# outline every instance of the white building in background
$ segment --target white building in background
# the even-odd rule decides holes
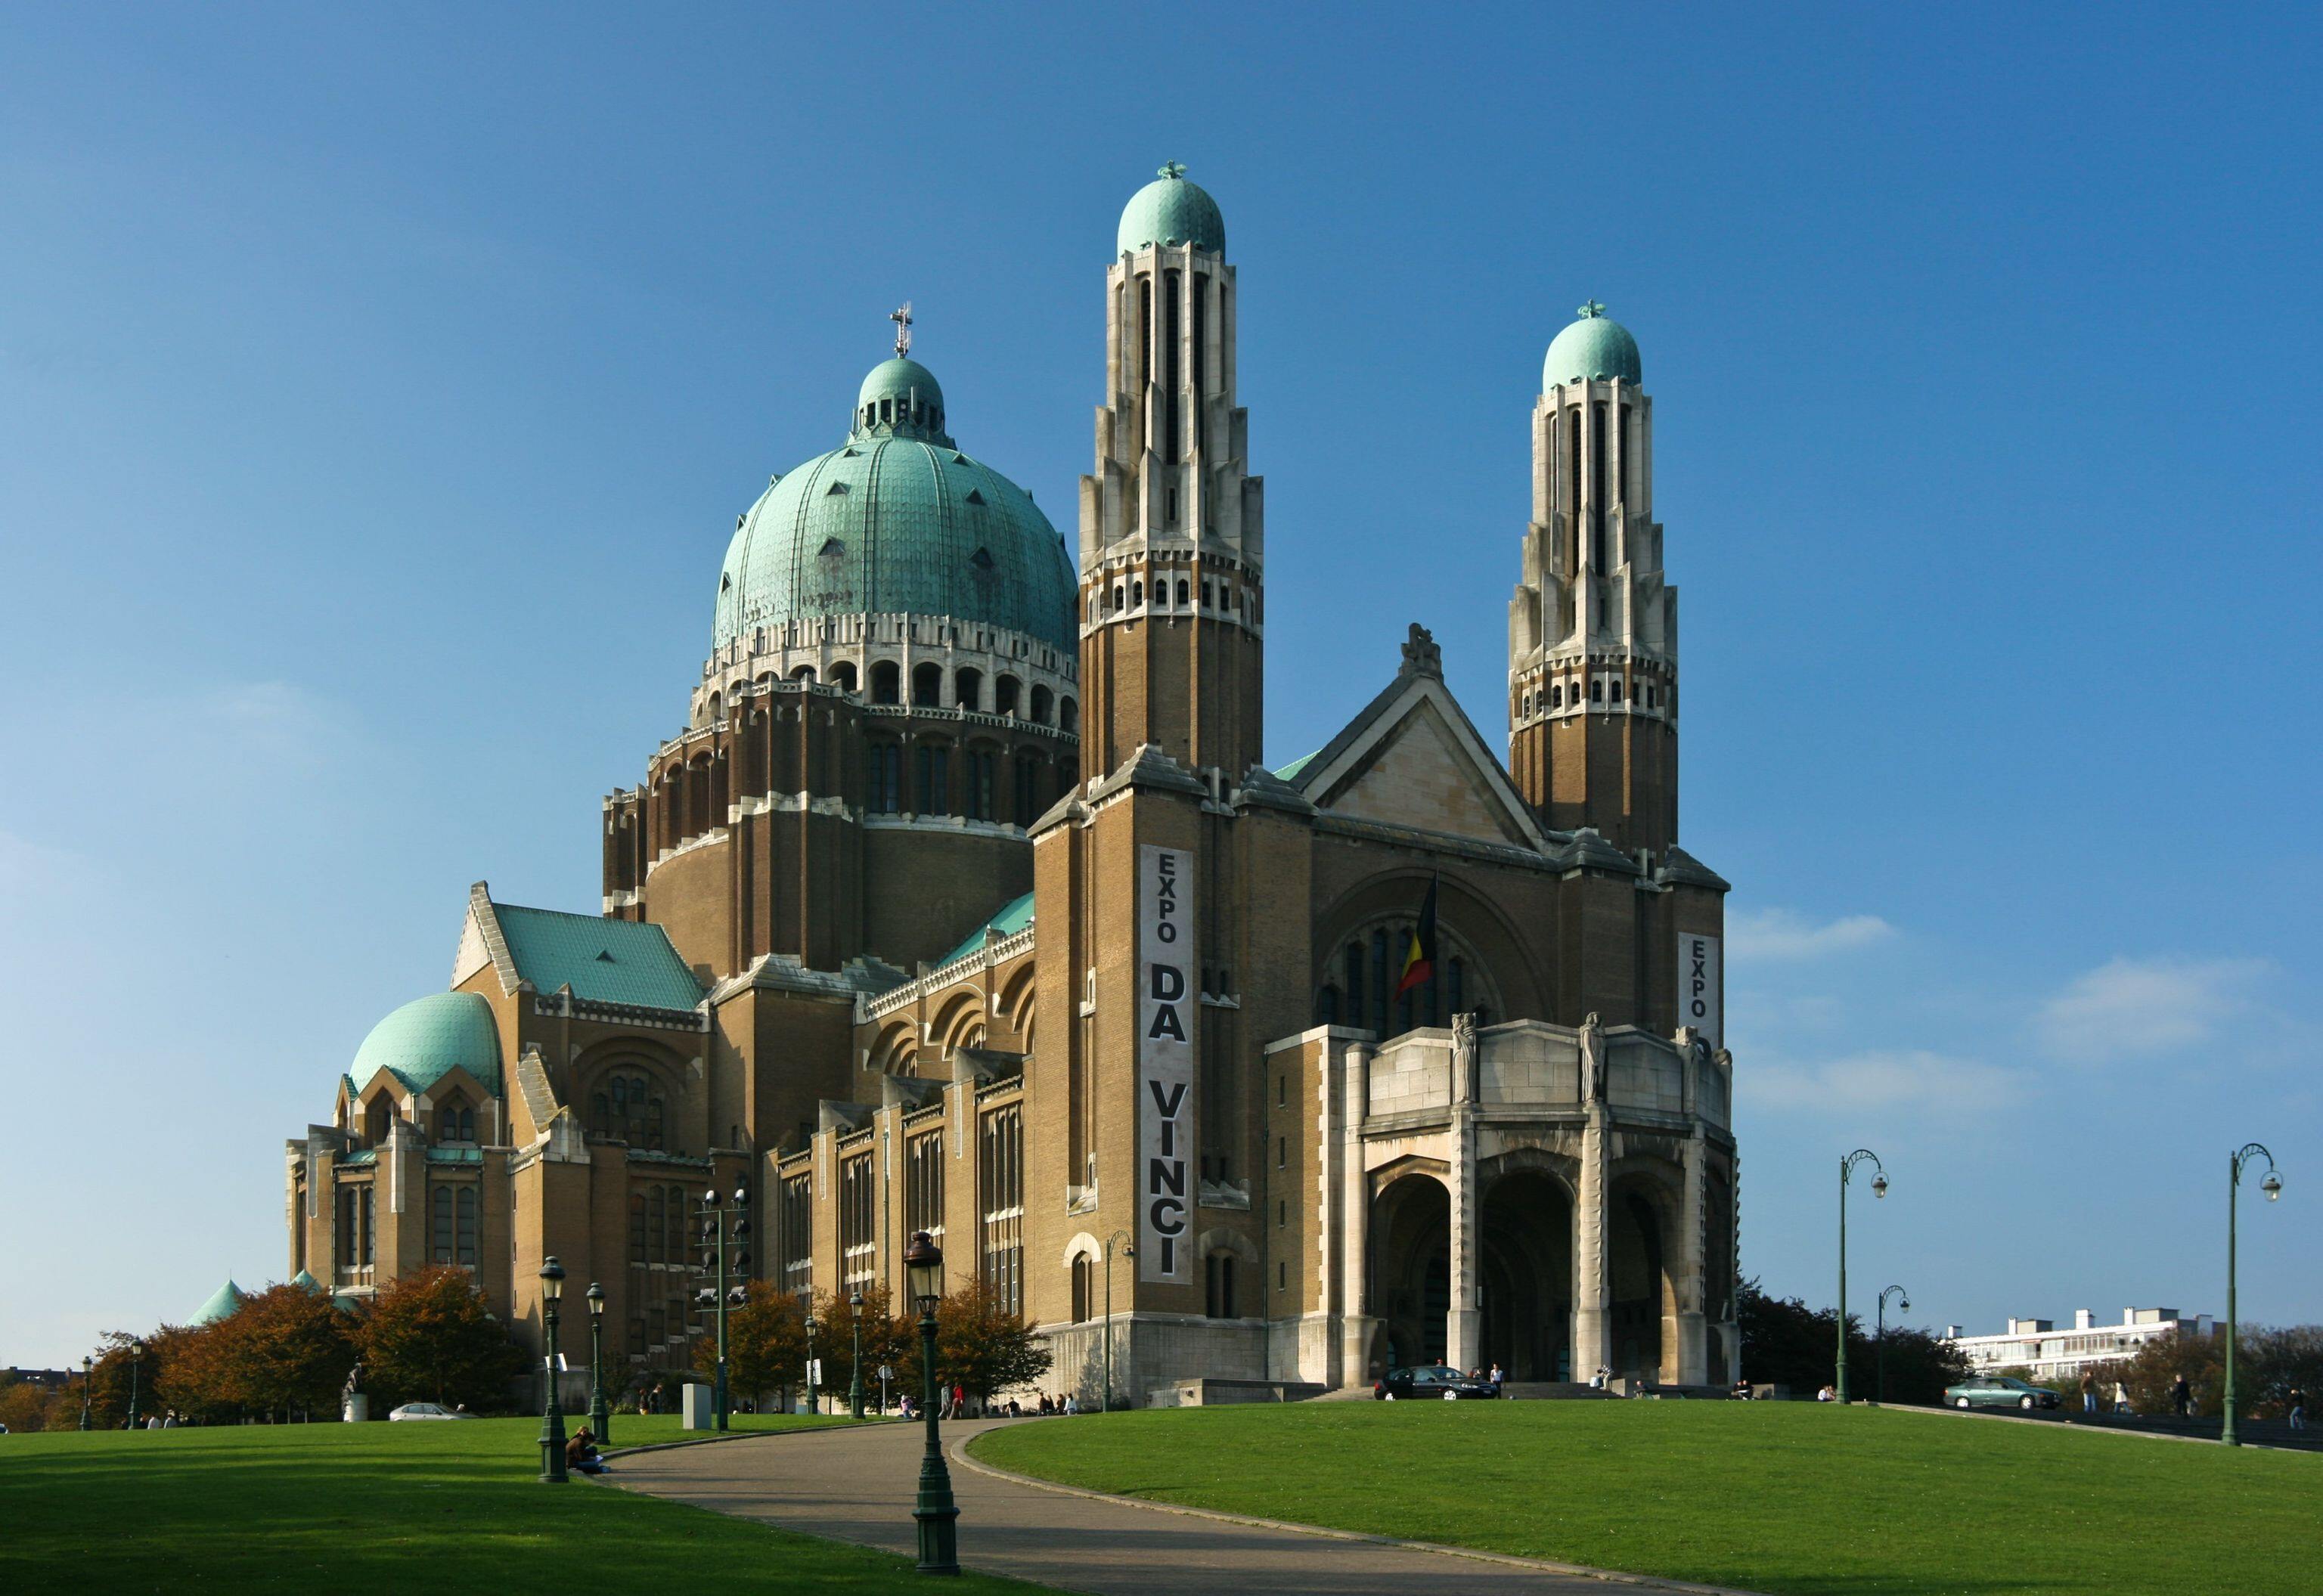
[[[2010,1318],[2006,1333],[1969,1337],[1958,1324],[1948,1327],[1942,1341],[1961,1350],[1975,1372],[1985,1372],[2006,1368],[2029,1368],[2038,1379],[2077,1377],[2083,1366],[2127,1360],[2153,1341],[2177,1336],[2211,1336],[2217,1330],[2212,1315],[2184,1317],[2176,1308],[2128,1308],[2118,1324],[2097,1325],[2093,1309],[2078,1309],[2072,1328],[2061,1332],[2052,1319]]]

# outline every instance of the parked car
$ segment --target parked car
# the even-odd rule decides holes
[[[2060,1393],[2053,1390],[2032,1385],[2009,1376],[1977,1376],[1948,1388],[1943,1394],[1946,1404],[1962,1409],[1979,1408],[2014,1408],[2025,1410],[2059,1408]]]
[[[1374,1386],[1374,1399],[1492,1399],[1499,1394],[1489,1380],[1467,1376],[1450,1365],[1436,1365],[1391,1369]]]
[[[434,1403],[411,1401],[394,1409],[388,1416],[390,1421],[441,1420],[470,1419],[476,1417],[464,1410],[454,1410]]]

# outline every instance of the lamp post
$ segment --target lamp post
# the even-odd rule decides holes
[[[83,1392],[78,1427],[82,1432],[87,1432],[92,1428],[91,1413],[91,1384],[93,1374],[93,1358],[85,1354],[83,1361]]]
[[[1879,1296],[1878,1308],[1878,1337],[1877,1341],[1878,1397],[1874,1405],[1885,1404],[1885,1309],[1891,1294],[1898,1298],[1898,1306],[1904,1311],[1910,1311],[1910,1304],[1905,1289],[1899,1285],[1890,1285],[1883,1289]]]
[[[926,1439],[914,1516],[918,1527],[918,1573],[957,1576],[956,1520],[959,1515],[941,1445],[938,1417],[937,1335],[936,1307],[942,1295],[942,1254],[928,1232],[914,1232],[903,1255],[910,1293],[919,1306],[923,1358],[923,1393]]]
[[[865,1393],[861,1370],[863,1295],[858,1286],[850,1291],[849,1301],[852,1316],[853,1339],[849,1400],[852,1418],[861,1420],[865,1416]]]
[[[597,1443],[600,1446],[610,1445],[610,1417],[603,1383],[601,1362],[601,1334],[606,1298],[600,1283],[592,1282],[585,1292],[590,1316],[592,1344],[592,1397],[589,1422]]]
[[[565,1454],[565,1445],[558,1378],[558,1307],[565,1273],[556,1256],[546,1257],[539,1273],[543,1300],[546,1353],[544,1359],[546,1390],[540,1442],[543,1456],[539,1479],[544,1482],[568,1482]]]
[[[1869,1161],[1876,1172],[1871,1186],[1876,1198],[1884,1198],[1889,1185],[1879,1159],[1869,1150],[1859,1149],[1843,1157],[1840,1164],[1838,1320],[1835,1393],[1837,1401],[1843,1405],[1849,1400],[1847,1351],[1846,1231],[1846,1199],[1853,1168],[1859,1162]]]
[[[716,1353],[716,1364],[713,1391],[713,1426],[718,1432],[728,1431],[730,1408],[728,1344],[728,1309],[730,1302],[743,1293],[742,1287],[730,1283],[730,1270],[746,1270],[750,1261],[746,1243],[749,1229],[747,1188],[736,1187],[728,1207],[719,1206],[719,1194],[714,1188],[702,1193],[704,1256],[702,1261],[705,1273],[714,1273],[715,1284],[701,1289],[696,1300],[709,1300],[713,1308]],[[730,1256],[730,1238],[734,1247]]]
[[[2250,1142],[2232,1154],[2230,1160],[2228,1246],[2227,1251],[2227,1332],[2223,1397],[2224,1415],[2221,1438],[2224,1445],[2237,1447],[2240,1444],[2236,1430],[2236,1201],[2240,1180],[2246,1163],[2254,1157],[2263,1157],[2268,1169],[2260,1185],[2269,1202],[2278,1200],[2282,1187],[2271,1152],[2260,1143]]]
[[[1126,1229],[1118,1230],[1106,1239],[1104,1249],[1105,1296],[1105,1325],[1103,1342],[1103,1371],[1104,1389],[1101,1410],[1110,1412],[1113,1394],[1112,1356],[1114,1332],[1111,1311],[1111,1266],[1116,1243],[1120,1243],[1123,1255],[1129,1258],[1136,1256],[1134,1245]]]
[[[136,1430],[139,1423],[139,1381],[142,1361],[147,1351],[147,1344],[141,1339],[133,1339],[130,1344],[132,1358],[132,1385],[128,1412],[128,1429]]]
[[[814,1344],[816,1320],[811,1307],[803,1321],[806,1350],[805,1366],[806,1377],[806,1405],[809,1414],[819,1412],[819,1397]]]

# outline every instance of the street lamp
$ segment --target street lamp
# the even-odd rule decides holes
[[[918,1573],[957,1576],[956,1523],[959,1515],[941,1445],[938,1422],[937,1331],[936,1307],[942,1295],[942,1253],[927,1231],[914,1232],[903,1255],[909,1291],[920,1308],[919,1326],[923,1343],[923,1394],[926,1438],[914,1515],[918,1529]]]
[[[861,1369],[863,1296],[859,1286],[850,1290],[849,1301],[852,1315],[853,1342],[849,1398],[851,1415],[854,1419],[860,1420],[865,1417],[865,1395]]]
[[[744,1295],[744,1288],[730,1284],[729,1270],[746,1270],[750,1261],[746,1243],[749,1229],[747,1189],[738,1186],[731,1195],[730,1206],[721,1209],[716,1188],[704,1191],[702,1199],[703,1219],[702,1238],[705,1244],[702,1264],[705,1273],[714,1273],[715,1287],[702,1287],[696,1300],[711,1299],[713,1307],[716,1347],[716,1369],[713,1393],[713,1427],[719,1432],[728,1430],[730,1408],[728,1348],[728,1307],[730,1301]],[[730,1257],[730,1237],[734,1249]]]
[[[610,1445],[610,1417],[603,1383],[601,1365],[601,1333],[606,1298],[601,1284],[592,1281],[585,1293],[590,1315],[592,1343],[592,1395],[589,1417],[590,1425],[599,1446]]]
[[[1877,1341],[1878,1395],[1876,1405],[1883,1404],[1885,1400],[1885,1311],[1890,1295],[1898,1298],[1898,1307],[1907,1313],[1911,1306],[1904,1288],[1899,1285],[1890,1285],[1883,1289],[1879,1296],[1878,1308],[1878,1337]]]
[[[806,1406],[809,1413],[819,1412],[819,1397],[814,1343],[817,1322],[811,1307],[803,1316],[803,1325],[805,1341]]]
[[[2237,1331],[2236,1310],[2236,1197],[2245,1166],[2254,1157],[2263,1157],[2268,1169],[2259,1187],[2270,1202],[2279,1199],[2282,1185],[2271,1151],[2261,1144],[2252,1142],[2232,1154],[2230,1160],[2228,1247],[2227,1254],[2227,1329],[2224,1384],[2222,1443],[2229,1446],[2240,1445],[2236,1429],[2236,1346]]]
[[[1135,1257],[1135,1247],[1127,1230],[1118,1230],[1106,1239],[1104,1248],[1105,1298],[1105,1324],[1103,1340],[1103,1371],[1104,1389],[1101,1410],[1110,1412],[1113,1394],[1112,1357],[1114,1333],[1111,1310],[1111,1264],[1116,1243],[1120,1243],[1123,1255],[1128,1258]]]
[[[540,1480],[544,1482],[567,1482],[565,1452],[565,1441],[558,1378],[558,1309],[565,1272],[555,1255],[546,1257],[539,1273],[543,1300],[546,1351],[544,1361],[546,1386],[543,1427],[540,1439],[543,1455]]]
[[[91,1430],[91,1384],[93,1374],[93,1358],[85,1354],[83,1361],[83,1393],[78,1428],[84,1432]]]
[[[1846,1198],[1853,1168],[1859,1162],[1868,1161],[1876,1171],[1871,1185],[1876,1198],[1884,1198],[1889,1185],[1884,1169],[1875,1152],[1859,1148],[1842,1158],[1840,1168],[1839,1229],[1839,1284],[1835,1395],[1838,1402],[1844,1405],[1849,1399],[1847,1356],[1846,1260]]]
[[[128,1428],[133,1431],[139,1426],[139,1380],[142,1360],[147,1351],[147,1344],[141,1339],[132,1339],[129,1349],[132,1355],[132,1386],[128,1413]]]

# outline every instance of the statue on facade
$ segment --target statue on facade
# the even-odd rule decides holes
[[[1598,1013],[1590,1012],[1579,1029],[1578,1037],[1584,1100],[1602,1102],[1608,1099],[1607,1062],[1602,1043],[1602,1029]]]
[[[1442,677],[1441,649],[1427,628],[1414,621],[1409,625],[1407,641],[1401,647],[1403,674]]]
[[[1460,1084],[1462,1097],[1472,1102],[1478,1096],[1478,1059],[1476,1015],[1472,1012],[1462,1012],[1452,1015],[1453,1066],[1455,1078]]]

